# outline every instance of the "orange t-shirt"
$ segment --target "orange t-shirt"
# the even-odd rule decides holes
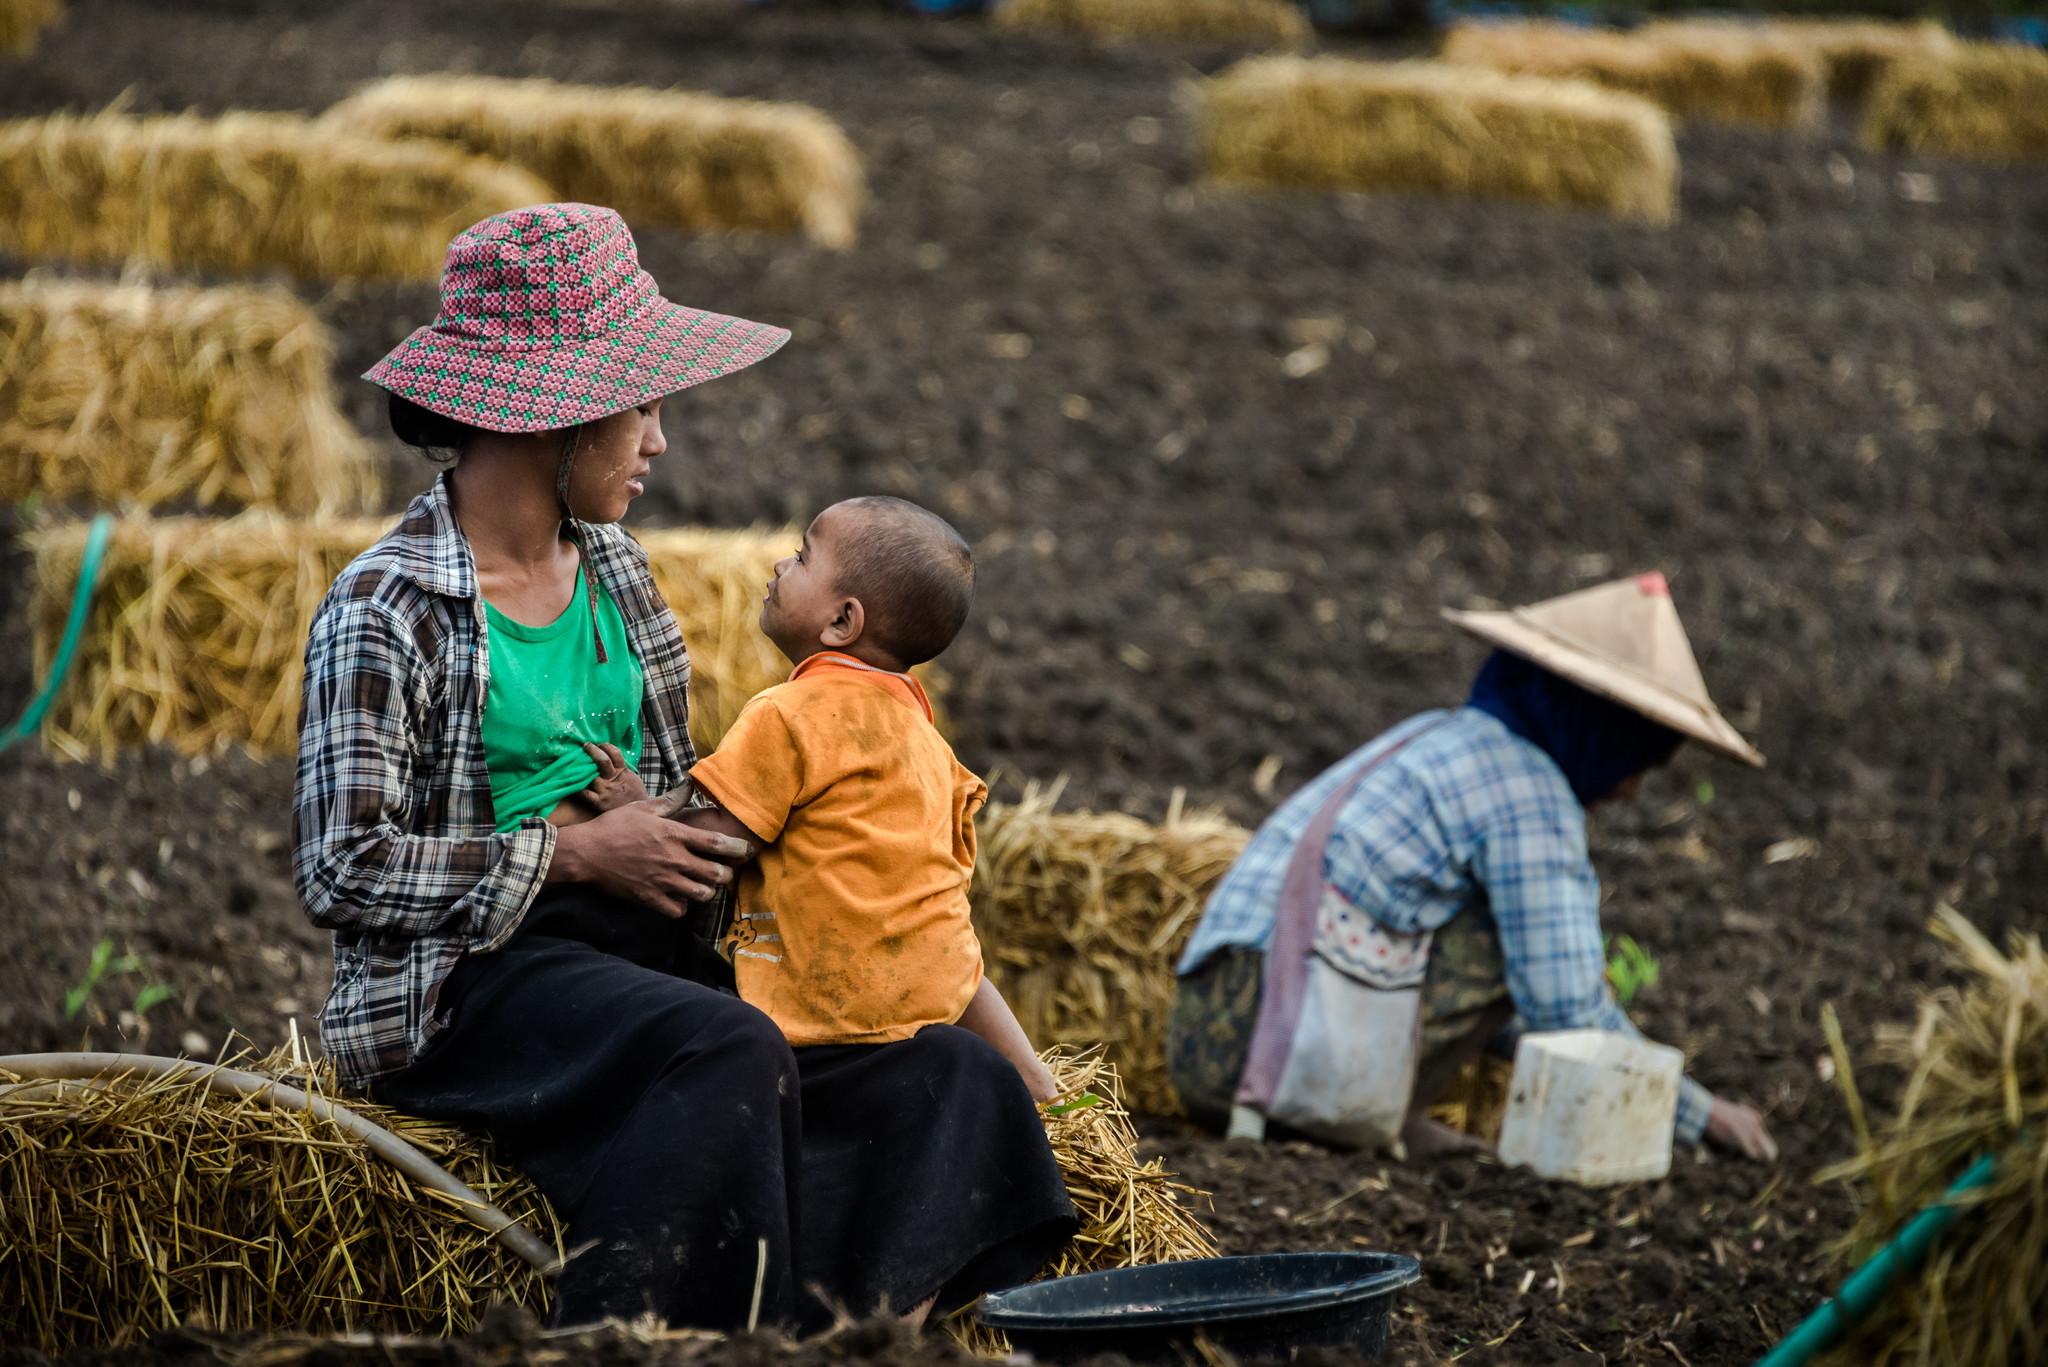
[[[734,962],[740,996],[775,1019],[792,1045],[893,1042],[909,1038],[926,1025],[956,1022],[980,984],[983,958],[969,916],[969,887],[976,848],[973,819],[988,795],[983,783],[960,763],[932,723],[930,705],[917,681],[832,652],[804,660],[787,683],[769,688],[750,701],[714,753],[695,764],[691,777],[767,845],[739,879]]]

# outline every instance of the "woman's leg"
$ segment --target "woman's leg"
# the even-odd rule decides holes
[[[946,1313],[984,1291],[1030,1279],[1079,1227],[1036,1107],[1015,1068],[985,1042],[965,1031],[944,1025],[926,1028],[910,1040],[887,1045],[806,1047],[795,1051],[804,1113],[803,1210],[799,1245],[800,1321],[810,1327],[827,1322],[833,1310],[908,1312],[938,1294],[937,1312]]]
[[[789,1323],[794,1306],[792,1232],[796,1217],[801,1115],[795,1066],[781,1034],[765,1015],[730,996],[568,940],[525,934],[502,950],[464,959],[444,994],[453,1018],[420,1061],[373,1086],[377,1100],[409,1112],[470,1126],[492,1135],[501,1156],[531,1177],[566,1219],[572,1257],[557,1282],[556,1319],[565,1324],[652,1312],[671,1324],[723,1329],[745,1324],[752,1299],[760,1240],[767,1243],[761,1321]]]
[[[1176,981],[1166,1040],[1167,1066],[1173,1086],[1191,1119],[1220,1134],[1228,1122],[1249,1052],[1261,994],[1265,956],[1257,950],[1227,947],[1210,956],[1201,966]]]

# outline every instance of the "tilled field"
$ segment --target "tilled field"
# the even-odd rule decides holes
[[[1851,1199],[1809,1179],[1850,1145],[1815,1017],[1833,1001],[1854,1045],[1939,975],[1923,922],[1946,899],[1992,930],[2044,920],[2048,570],[2048,177],[1872,157],[1847,138],[1687,132],[1681,222],[1663,232],[1531,208],[1394,198],[1219,194],[1198,184],[1182,87],[1216,54],[1092,52],[864,10],[617,7],[517,0],[150,3],[77,0],[34,59],[0,64],[0,115],[89,108],[319,108],[386,71],[470,70],[805,99],[837,117],[868,158],[874,201],[856,250],[640,231],[647,265],[677,298],[791,325],[797,341],[766,365],[670,405],[670,449],[640,522],[797,520],[852,492],[898,492],[944,510],[976,544],[984,572],[974,622],[948,659],[961,755],[1002,784],[1068,775],[1070,802],[1158,814],[1176,788],[1254,823],[1274,799],[1394,719],[1459,697],[1481,653],[1435,620],[1439,604],[1531,600],[1642,567],[1666,569],[1714,690],[1773,760],[1760,774],[1685,755],[1638,806],[1595,823],[1612,927],[1650,946],[1664,969],[1638,1015],[1655,1036],[1687,1048],[1703,1081],[1764,1105],[1786,1156],[1774,1170],[1683,1154],[1666,1183],[1587,1194],[1468,1160],[1421,1171],[1299,1148],[1242,1149],[1153,1125],[1159,1150],[1216,1198],[1216,1228],[1229,1250],[1372,1246],[1418,1252],[1429,1267],[1396,1340],[1403,1359],[1747,1362],[1812,1304]],[[287,874],[288,765],[139,755],[108,772],[52,764],[21,746],[0,762],[0,1052],[113,1041],[213,1049],[232,1026],[267,1044],[316,1010],[328,973],[323,939],[299,922]],[[307,290],[340,335],[350,375],[432,313],[431,287]],[[102,937],[143,960],[67,1021],[62,1000]],[[19,558],[9,561],[7,710],[28,688]],[[118,1009],[153,980],[176,993],[137,1024]],[[352,416],[380,432],[378,395],[351,384]],[[401,488],[430,475],[393,448]]]

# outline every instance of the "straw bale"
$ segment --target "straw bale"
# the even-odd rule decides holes
[[[194,1316],[218,1330],[468,1332],[493,1299],[544,1310],[552,1291],[540,1274],[444,1199],[415,1186],[349,1132],[302,1109],[239,1097],[187,1076],[0,1093],[0,1341],[56,1354],[76,1347],[135,1345]],[[332,1082],[318,1072],[290,1079],[395,1133],[562,1251],[562,1232],[538,1191],[496,1160],[487,1141],[337,1094]],[[291,1071],[272,1062],[255,1069],[280,1079]],[[0,1085],[22,1080],[0,1071]]]
[[[1205,84],[1200,132],[1206,168],[1217,180],[1243,184],[1413,191],[1524,199],[1590,207],[1661,224],[1675,214],[1678,160],[1668,117],[1647,101],[1580,82],[1523,77],[1425,62],[1370,63],[1334,58],[1263,57],[1242,62]]]
[[[1580,79],[1650,99],[1677,117],[1780,128],[1811,128],[1825,113],[1827,74],[1822,58],[1809,47],[1759,28],[1733,25],[1681,25],[1626,34],[1546,21],[1462,21],[1453,27],[1443,46],[1443,60],[1524,75]]]
[[[1891,67],[1872,89],[1862,134],[1869,146],[1886,151],[1950,156],[1996,164],[2048,163],[2048,52],[2014,45],[1960,43],[1950,55],[1902,60]]]
[[[1124,1103],[1122,1080],[1100,1047],[1074,1050],[1055,1045],[1041,1053],[1059,1085],[1059,1097],[1040,1106],[1049,1140],[1082,1227],[1071,1242],[1035,1279],[1215,1256],[1218,1247],[1195,1208],[1208,1206],[1208,1194],[1178,1181],[1159,1158],[1141,1161],[1136,1153],[1137,1135]],[[1008,1357],[1010,1347],[1003,1336],[962,1315],[948,1324],[957,1339],[986,1357]]]
[[[32,260],[145,263],[151,266],[249,272],[278,267],[316,281],[351,278],[436,279],[450,238],[488,215],[553,198],[546,185],[522,170],[433,143],[395,144],[322,126],[300,116],[271,113],[135,117],[109,112],[86,117],[61,115],[0,124],[0,251]]]
[[[148,506],[176,500],[274,507],[307,514],[360,510],[375,497],[375,455],[337,409],[331,385],[333,341],[312,310],[284,290],[164,288],[33,278],[0,286],[0,500],[32,496]]]
[[[1876,1061],[1904,1072],[1907,1081],[1896,1115],[1873,1133],[1832,1011],[1823,1016],[1858,1143],[1859,1155],[1820,1176],[1857,1183],[1866,1207],[1840,1252],[1860,1263],[1987,1153],[1996,1157],[1993,1181],[1963,1201],[1970,1209],[1945,1231],[1916,1278],[1905,1279],[1867,1318],[1842,1360],[1878,1364],[2020,1363],[2041,1361],[2048,1352],[2048,1169],[2048,960],[2039,933],[2014,933],[2003,955],[1962,916],[1942,906],[1933,925],[1968,981],[1923,997],[1916,1024],[1879,1030]]]
[[[0,54],[26,55],[32,51],[42,30],[55,21],[62,11],[61,0],[0,0]]]
[[[1076,37],[1217,43],[1250,48],[1302,47],[1311,37],[1310,25],[1298,6],[1287,0],[1008,0],[995,13],[996,24],[1009,29],[1057,33]]]
[[[69,759],[110,759],[120,748],[159,743],[193,755],[239,746],[260,757],[288,756],[295,748],[305,643],[313,613],[336,575],[392,525],[381,519],[291,520],[260,510],[228,519],[128,517],[118,524],[106,554],[100,586],[73,673],[46,720],[43,739],[54,753]],[[655,582],[675,612],[692,660],[692,737],[703,752],[714,748],[747,698],[786,677],[789,665],[758,630],[759,598],[775,561],[799,540],[794,529],[675,529],[643,533]],[[31,607],[37,670],[46,672],[65,619],[83,552],[86,527],[67,523],[28,535],[35,568]],[[941,693],[943,678],[924,669],[926,687]]]
[[[1831,18],[1776,16],[1760,20],[1696,17],[1652,21],[1637,32],[1650,37],[1692,31],[1724,35],[1732,30],[1759,33],[1813,52],[1826,69],[1829,96],[1838,100],[1861,101],[1892,64],[1906,58],[1947,57],[1959,46],[1953,35],[1936,20],[1909,21],[1851,17]]]
[[[1212,811],[1183,812],[1177,799],[1160,826],[1121,813],[1055,812],[1059,789],[1031,786],[1016,804],[991,804],[980,818],[972,913],[991,975],[1029,1036],[1041,1044],[1102,1045],[1124,1079],[1130,1104],[1141,1111],[1172,1114],[1180,1109],[1167,1076],[1162,1045],[1174,989],[1173,965],[1213,887],[1244,847],[1249,834]]]
[[[853,245],[865,185],[857,151],[836,122],[812,107],[667,90],[566,85],[543,79],[511,79],[439,75],[389,78],[369,85],[325,114],[322,124],[369,136],[443,141],[528,168],[570,198],[610,205],[629,217],[694,229],[799,230],[835,249]]]

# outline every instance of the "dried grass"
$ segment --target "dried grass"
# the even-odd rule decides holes
[[[33,278],[0,286],[0,500],[82,498],[143,507],[174,501],[272,507],[305,514],[358,511],[374,499],[377,483],[374,453],[339,412],[331,389],[333,342],[313,311],[284,290],[164,288]]]
[[[54,22],[62,12],[61,0],[0,0],[0,54],[26,56],[33,50],[42,30]]]
[[[1210,42],[1250,48],[1296,47],[1306,44],[1313,32],[1299,7],[1288,0],[1008,0],[994,14],[998,27],[1097,39],[1125,39],[1176,42]]]
[[[1810,51],[1824,66],[1830,98],[1860,102],[1894,62],[1910,59],[1948,57],[1958,46],[1956,38],[1937,21],[1902,21],[1871,18],[1810,18],[1779,16],[1761,20],[1700,17],[1652,21],[1637,32],[1648,37],[1693,31],[1722,36],[1732,31],[1762,34]]]
[[[467,1332],[495,1298],[543,1310],[550,1292],[542,1276],[444,1199],[408,1181],[357,1138],[308,1111],[240,1097],[187,1077],[0,1091],[0,1341],[55,1353],[86,1346],[129,1346],[195,1317],[221,1330]],[[350,1098],[348,1108],[405,1139],[490,1201],[561,1246],[561,1229],[532,1185],[495,1162],[487,1143],[449,1127],[410,1118]],[[316,1095],[335,1096],[332,1079],[317,1071],[292,1080]],[[274,1059],[255,1070],[281,1078],[292,1070]]]
[[[1957,913],[1943,906],[1933,927],[1971,979],[1923,998],[1916,1025],[1879,1031],[1876,1060],[1905,1071],[1908,1080],[1895,1118],[1873,1134],[1832,1014],[1825,1021],[1859,1144],[1858,1156],[1821,1177],[1858,1182],[1868,1203],[1842,1251],[1860,1263],[1919,1210],[1935,1202],[1972,1163],[1987,1154],[1996,1155],[1992,1184],[1964,1199],[1970,1209],[1941,1237],[1917,1278],[1901,1283],[1872,1313],[1842,1359],[1865,1363],[1984,1365],[2039,1362],[2048,1351],[2048,1077],[2048,959],[2038,933],[2014,934],[2004,955]]]
[[[1032,786],[1015,805],[992,804],[980,818],[972,913],[991,975],[1029,1036],[1039,1043],[1086,1047],[1100,1042],[1124,1079],[1130,1104],[1142,1112],[1175,1113],[1179,1108],[1165,1069],[1163,1042],[1174,989],[1173,963],[1199,917],[1208,893],[1240,853],[1249,834],[1213,811],[1183,812],[1177,797],[1161,826],[1116,813],[1056,812],[1059,789]]]
[[[44,723],[45,744],[63,758],[110,760],[121,748],[162,743],[186,754],[208,754],[236,745],[262,758],[290,755],[295,749],[305,642],[313,613],[336,575],[392,525],[384,519],[293,520],[259,510],[228,519],[128,517],[116,527],[75,670]],[[654,580],[674,609],[693,662],[691,735],[702,750],[712,750],[747,697],[787,676],[788,665],[758,631],[758,601],[774,562],[797,542],[795,530],[680,530],[645,532]],[[38,672],[48,669],[82,559],[86,528],[70,523],[33,532],[26,539],[35,560],[31,610]],[[928,688],[942,682],[927,672]]]
[[[2013,165],[2048,162],[2048,52],[2016,45],[1961,43],[1948,56],[1905,59],[1894,64],[1872,89],[1863,126],[1863,140],[1875,149],[1906,153],[1951,156],[1972,161]]]
[[[1649,99],[1679,118],[1796,129],[1816,126],[1826,110],[1827,70],[1817,51],[1758,26],[1684,24],[1626,34],[1546,21],[1467,21],[1455,25],[1444,42],[1443,60],[1523,75],[1584,80]]]
[[[569,198],[610,205],[630,218],[694,229],[800,230],[827,246],[851,247],[865,191],[858,154],[837,123],[810,106],[649,89],[578,86],[547,81],[437,75],[391,78],[370,85],[327,113],[322,124],[372,137],[440,140],[530,169]]]
[[[234,113],[215,119],[189,114],[138,118],[110,112],[87,117],[61,115],[0,124],[0,250],[25,259],[143,263],[155,267],[251,272],[277,267],[314,280],[361,278],[436,280],[448,242],[456,233],[488,215],[553,198],[546,185],[522,170],[428,142],[396,144],[326,128],[293,114]]]
[[[1106,1061],[1100,1047],[1077,1050],[1053,1046],[1042,1053],[1059,1084],[1060,1098],[1041,1107],[1047,1134],[1082,1226],[1076,1237],[1038,1279],[1133,1266],[1216,1256],[1215,1240],[1193,1207],[1207,1204],[1208,1195],[1181,1182],[1156,1158],[1142,1162],[1136,1153],[1137,1135],[1123,1103],[1123,1086],[1115,1067]],[[962,1314],[948,1323],[956,1339],[987,1358],[1009,1356],[1006,1338]]]
[[[1589,207],[1662,224],[1674,216],[1679,164],[1668,117],[1647,101],[1577,82],[1512,76],[1427,62],[1370,63],[1331,58],[1266,57],[1246,60],[1205,84],[1201,122],[1203,154],[1208,173],[1220,181],[1242,184],[1431,192],[1466,196],[1507,197]]]
[[[1511,1061],[1483,1054],[1466,1065],[1427,1114],[1434,1120],[1492,1143],[1498,1143],[1510,1096],[1513,1068]]]

